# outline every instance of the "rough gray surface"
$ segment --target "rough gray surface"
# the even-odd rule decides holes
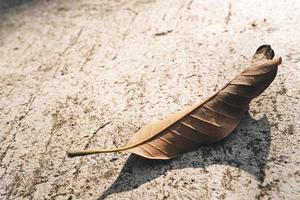
[[[300,126],[299,82],[300,76],[300,1],[193,1],[162,0],[158,1],[137,0],[117,1],[56,1],[24,1],[17,5],[8,5],[0,10],[0,164],[0,199],[178,199],[300,199]],[[194,102],[203,100],[248,66],[250,58],[258,46],[265,43],[271,44],[277,55],[283,56],[283,63],[274,82],[263,94],[252,102],[250,110],[234,133],[222,142],[184,155],[170,161],[150,161],[123,153],[107,154],[70,159],[65,156],[65,149],[120,146],[142,126],[153,119],[162,117]]]

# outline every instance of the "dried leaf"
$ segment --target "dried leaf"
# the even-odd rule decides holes
[[[102,153],[124,151],[136,154],[151,159],[169,159],[177,156],[183,153],[193,150],[202,145],[206,145],[214,143],[222,139],[234,130],[239,123],[244,113],[248,110],[248,106],[251,100],[259,95],[269,86],[276,76],[278,67],[281,63],[281,58],[274,59],[274,52],[269,45],[264,45],[258,48],[252,59],[251,66],[232,80],[214,95],[203,102],[186,108],[161,120],[155,121],[148,124],[138,131],[128,142],[124,147],[114,149],[74,151],[67,152],[68,156],[72,157],[98,153]]]

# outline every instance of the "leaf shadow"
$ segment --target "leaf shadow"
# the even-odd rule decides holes
[[[102,193],[98,200],[102,200],[112,194],[132,190],[147,182],[157,178],[164,174],[168,171],[173,169],[194,168],[204,168],[216,164],[233,166],[245,171],[254,176],[258,181],[263,182],[265,175],[265,169],[270,147],[271,139],[270,125],[265,115],[257,121],[247,112],[242,119],[238,127],[227,137],[223,140],[215,144],[200,148],[192,152],[187,153],[170,160],[152,160],[141,157],[131,153],[118,176],[112,185]]]

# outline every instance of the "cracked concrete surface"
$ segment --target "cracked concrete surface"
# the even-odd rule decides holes
[[[198,199],[300,199],[300,135],[299,99],[300,95],[300,38],[300,5],[298,1],[172,1],[130,0],[118,1],[18,1],[8,2],[3,0],[0,12],[0,153],[0,199]],[[124,153],[106,154],[71,159],[66,157],[65,150],[98,147],[122,146],[141,126],[154,119],[162,117],[194,102],[205,99],[219,89],[229,80],[249,65],[249,61],[258,46],[266,43],[271,44],[277,55],[282,56],[283,62],[275,80],[265,92],[251,103],[249,112],[235,131],[230,136],[220,143],[191,152],[169,161],[151,161]]]

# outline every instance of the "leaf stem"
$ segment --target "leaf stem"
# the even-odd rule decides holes
[[[104,153],[118,152],[126,149],[122,148],[117,148],[115,149],[98,149],[82,150],[73,150],[67,151],[67,156],[70,157],[84,156],[93,154]]]
[[[94,154],[104,153],[108,153],[124,151],[130,149],[131,149],[139,145],[139,144],[140,143],[128,146],[124,146],[119,148],[103,149],[96,149],[80,150],[71,150],[66,152],[68,157],[72,157],[83,156]]]

